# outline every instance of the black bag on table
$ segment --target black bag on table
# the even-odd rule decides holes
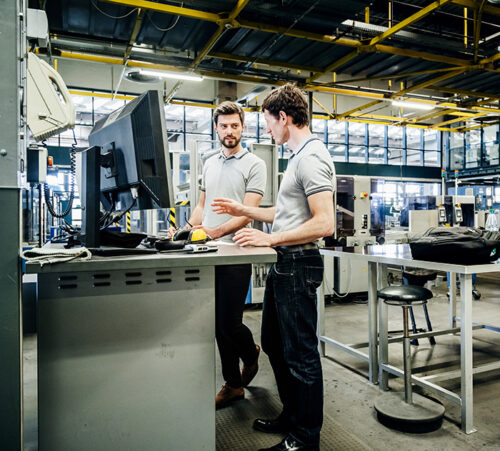
[[[409,242],[413,258],[417,260],[433,261],[446,263],[467,264],[483,264],[492,262],[500,257],[500,232],[487,231],[479,228],[465,227],[432,227],[422,234],[410,239]]]

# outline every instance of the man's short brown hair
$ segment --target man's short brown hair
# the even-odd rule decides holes
[[[221,115],[225,115],[238,114],[240,118],[242,126],[244,123],[244,112],[241,106],[234,102],[229,101],[225,101],[218,106],[215,110],[213,116],[214,123],[217,125],[218,123],[218,117]]]
[[[266,110],[277,119],[279,118],[279,112],[282,111],[287,115],[292,117],[292,121],[297,127],[301,128],[309,125],[309,109],[307,100],[302,93],[294,84],[289,83],[279,88],[271,91],[265,99],[262,105],[262,111]]]

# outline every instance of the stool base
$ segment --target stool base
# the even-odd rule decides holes
[[[445,409],[440,403],[430,400],[416,393],[412,393],[413,403],[409,404],[404,401],[404,392],[388,392],[379,396],[375,402],[375,408],[379,422],[390,428],[405,432],[421,433],[434,431],[441,427]]]

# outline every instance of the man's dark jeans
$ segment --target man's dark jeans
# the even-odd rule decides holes
[[[222,373],[225,381],[234,389],[242,386],[239,362],[241,358],[245,365],[253,364],[258,355],[252,333],[242,322],[244,306],[249,287],[252,269],[250,264],[237,265],[217,266],[215,271],[216,309],[216,337],[221,359]]]
[[[318,348],[316,290],[323,280],[323,262],[318,249],[296,250],[292,247],[286,248],[277,248],[278,260],[272,267],[267,278],[264,300],[262,323],[262,347],[269,357],[275,376],[281,401],[283,405],[282,419],[290,422],[292,435],[308,444],[319,444],[319,438],[323,420],[323,386],[321,362]]]

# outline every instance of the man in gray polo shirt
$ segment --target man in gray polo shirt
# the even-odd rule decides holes
[[[272,246],[277,250],[278,260],[272,267],[267,278],[262,319],[262,346],[269,358],[274,372],[283,409],[277,419],[255,419],[253,428],[262,432],[287,434],[283,441],[268,449],[277,451],[294,450],[318,450],[323,417],[323,390],[322,373],[316,329],[317,325],[316,290],[323,278],[323,262],[315,242],[320,238],[333,235],[334,229],[333,195],[335,184],[335,173],[331,157],[323,143],[311,133],[308,127],[308,105],[301,91],[289,84],[271,92],[264,101],[262,107],[268,130],[278,145],[287,142],[292,152],[278,194],[276,208],[260,208],[246,206],[229,199],[216,199],[212,206],[217,213],[248,217],[273,224],[271,235],[254,229],[241,229],[235,234],[234,241],[242,246]]]
[[[265,162],[242,147],[241,140],[244,124],[244,112],[240,106],[232,102],[224,102],[214,111],[214,125],[222,146],[220,153],[209,158],[204,165],[200,199],[191,216],[189,222],[194,228],[202,228],[213,239],[231,240],[235,232],[248,224],[252,219],[245,217],[235,218],[229,215],[216,215],[209,206],[215,197],[227,197],[250,207],[258,207],[266,187],[266,167]],[[244,389],[257,373],[260,348],[255,343],[250,331],[242,322],[243,310],[251,276],[251,264],[223,266],[216,267],[215,281],[216,289],[216,337],[220,354],[223,377],[226,382],[216,397],[216,408],[223,407],[236,400],[244,398]],[[243,368],[240,374],[240,357],[243,362]]]

